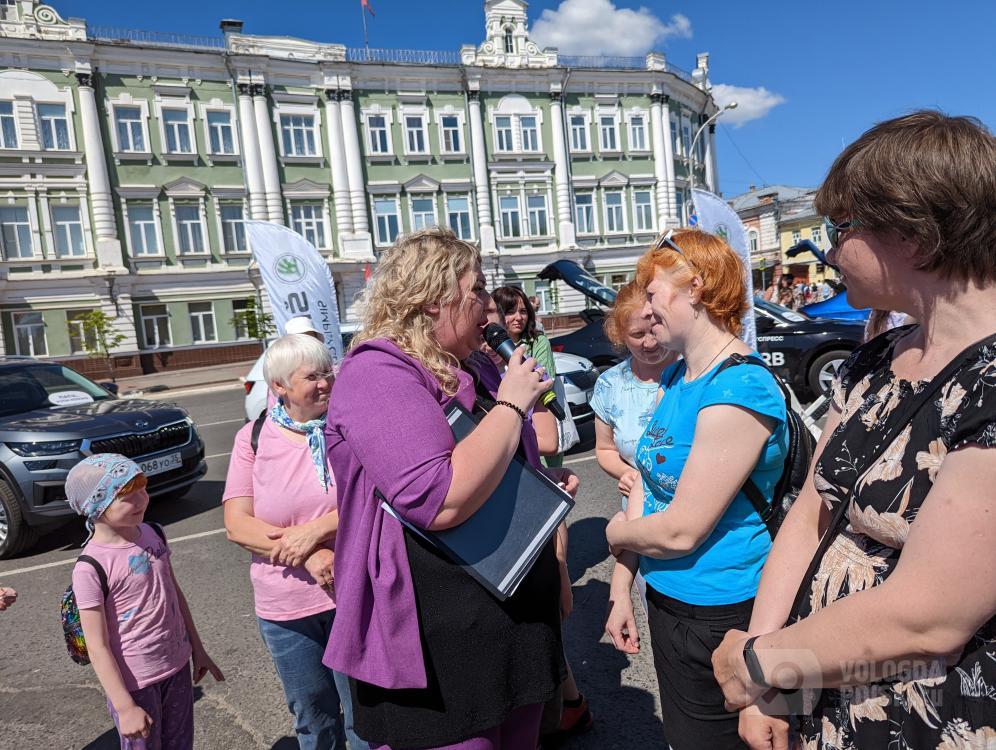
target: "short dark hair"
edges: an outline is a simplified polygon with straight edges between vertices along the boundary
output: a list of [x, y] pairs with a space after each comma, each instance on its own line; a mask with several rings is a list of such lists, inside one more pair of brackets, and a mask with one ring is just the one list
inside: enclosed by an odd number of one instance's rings
[[816, 210], [837, 222], [857, 218], [869, 231], [893, 231], [916, 242], [920, 249], [915, 268], [962, 280], [996, 281], [996, 257], [991, 249], [996, 233], [996, 139], [977, 118], [953, 117], [938, 111], [923, 110], [877, 124], [848, 146], [836, 159], [815, 197]]
[[524, 304], [527, 314], [527, 322], [523, 332], [523, 337], [530, 340], [535, 338], [537, 333], [535, 311], [524, 291], [520, 288], [512, 286], [501, 286], [491, 293], [502, 316], [513, 314], [520, 300]]

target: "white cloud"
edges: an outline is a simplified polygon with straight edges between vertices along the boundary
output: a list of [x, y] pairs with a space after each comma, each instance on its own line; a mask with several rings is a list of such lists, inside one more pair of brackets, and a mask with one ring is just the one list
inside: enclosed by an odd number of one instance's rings
[[739, 127], [747, 122], [765, 117], [772, 108], [786, 101], [784, 97], [763, 87], [742, 87], [724, 84], [714, 84], [712, 90], [716, 103], [721, 107], [735, 100], [738, 106], [722, 115], [721, 122]]
[[616, 7], [612, 0], [563, 0], [556, 10], [545, 9], [531, 29], [530, 38], [541, 47], [555, 47], [563, 54], [636, 56], [644, 54], [653, 48], [654, 44], [670, 38], [692, 38], [692, 28], [690, 20], [682, 14], [674, 14], [668, 23], [659, 18], [648, 8], [642, 7], [636, 10]]

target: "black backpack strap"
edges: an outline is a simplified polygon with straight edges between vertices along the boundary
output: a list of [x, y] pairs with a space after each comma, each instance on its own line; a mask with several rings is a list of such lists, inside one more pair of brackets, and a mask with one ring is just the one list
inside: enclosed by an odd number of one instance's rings
[[161, 524], [154, 522], [146, 522], [163, 542], [167, 544], [166, 536], [165, 532]]
[[250, 443], [253, 454], [255, 456], [258, 450], [259, 438], [268, 415], [268, 409], [264, 408], [264, 409], [254, 422], [252, 427]]
[[92, 557], [83, 553], [77, 558], [77, 562], [85, 562], [91, 565], [97, 573], [104, 599], [108, 598], [109, 590], [108, 579], [105, 571], [100, 563]]

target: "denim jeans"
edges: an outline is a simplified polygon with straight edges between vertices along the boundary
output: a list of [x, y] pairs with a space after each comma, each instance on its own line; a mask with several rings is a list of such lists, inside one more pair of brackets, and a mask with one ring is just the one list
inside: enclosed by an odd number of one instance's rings
[[353, 732], [351, 703], [348, 678], [326, 667], [322, 662], [335, 614], [333, 610], [290, 621], [274, 621], [257, 618], [262, 638], [270, 653], [282, 683], [288, 707], [294, 717], [295, 729], [301, 750], [344, 750], [347, 738], [350, 750], [366, 750], [370, 746]]

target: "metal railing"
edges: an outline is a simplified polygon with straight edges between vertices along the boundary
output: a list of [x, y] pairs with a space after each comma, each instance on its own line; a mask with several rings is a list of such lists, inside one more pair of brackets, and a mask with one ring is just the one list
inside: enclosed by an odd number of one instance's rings
[[[562, 66], [581, 69], [604, 69], [643, 70], [647, 69], [647, 60], [645, 56], [636, 57], [632, 56], [592, 56], [558, 55], [558, 64]], [[692, 82], [691, 73], [669, 63], [669, 61], [666, 65], [666, 72], [673, 74], [685, 81]]]
[[366, 63], [386, 63], [428, 65], [459, 65], [461, 61], [460, 51], [447, 50], [423, 50], [401, 49], [371, 48], [346, 48], [346, 58], [347, 62]]
[[124, 43], [142, 46], [219, 51], [225, 50], [226, 46], [225, 38], [220, 36], [207, 36], [142, 30], [119, 27], [92, 25], [87, 25], [87, 37], [92, 40], [108, 43]]

